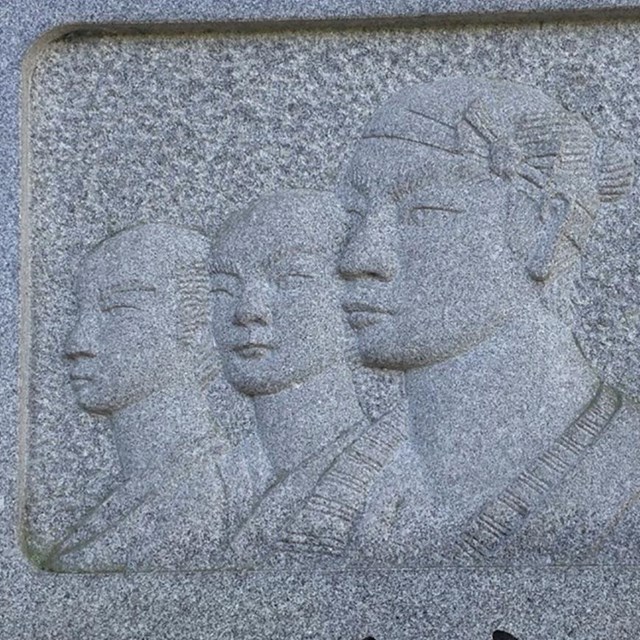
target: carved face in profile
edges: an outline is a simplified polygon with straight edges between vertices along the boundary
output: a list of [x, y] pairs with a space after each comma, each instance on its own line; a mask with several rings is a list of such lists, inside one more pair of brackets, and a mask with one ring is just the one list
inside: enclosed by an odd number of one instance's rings
[[108, 239], [91, 252], [81, 265], [76, 282], [78, 313], [76, 322], [68, 337], [65, 354], [70, 362], [70, 378], [79, 404], [87, 411], [108, 415], [141, 401], [158, 392], [191, 378], [194, 367], [193, 357], [185, 342], [184, 284], [179, 276], [184, 256], [203, 253], [202, 240], [194, 233], [168, 225], [140, 225]]
[[214, 299], [214, 331], [227, 378], [239, 391], [248, 395], [272, 394], [313, 377], [343, 357], [343, 331], [335, 268], [335, 259], [341, 215], [340, 208], [331, 195], [307, 191], [290, 191], [269, 196], [260, 200], [243, 216], [234, 221], [215, 244], [212, 271]]
[[480, 78], [454, 78], [414, 87], [391, 98], [370, 120], [342, 176], [339, 193], [351, 217], [351, 230], [338, 267], [346, 283], [344, 308], [357, 337], [362, 359], [371, 366], [405, 369], [430, 365], [454, 357], [484, 341], [507, 322], [536, 321], [553, 295], [553, 309], [571, 309], [570, 300], [575, 268], [603, 197], [611, 202], [624, 193], [631, 181], [630, 164], [623, 150], [611, 147], [599, 168], [597, 142], [589, 124], [531, 86]]
[[344, 177], [343, 201], [351, 216], [351, 231], [340, 262], [340, 271], [346, 282], [344, 308], [356, 333], [360, 352], [367, 365], [402, 369], [428, 365], [451, 357], [488, 337], [500, 324], [519, 299], [524, 280], [507, 245], [504, 224], [506, 217], [506, 191], [497, 179], [485, 173], [474, 175], [474, 169], [462, 157], [415, 142], [380, 138], [360, 140]]

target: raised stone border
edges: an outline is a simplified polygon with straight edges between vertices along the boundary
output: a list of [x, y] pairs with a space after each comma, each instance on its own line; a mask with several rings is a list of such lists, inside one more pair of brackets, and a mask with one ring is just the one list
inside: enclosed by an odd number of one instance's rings
[[1, 263], [0, 270], [1, 371], [0, 490], [0, 640], [23, 638], [203, 638], [298, 637], [363, 639], [452, 637], [488, 639], [494, 629], [505, 628], [519, 638], [566, 638], [635, 637], [640, 630], [640, 569], [579, 568], [460, 570], [381, 572], [362, 574], [327, 573], [187, 574], [168, 576], [62, 576], [38, 572], [22, 557], [17, 541], [18, 462], [23, 444], [18, 442], [18, 338], [19, 328], [20, 110], [21, 89], [31, 47], [76, 30], [191, 31], [374, 24], [431, 24], [445, 22], [573, 20], [613, 17], [640, 17], [640, 1], [603, 2], [596, 0], [515, 0], [436, 2], [402, 0], [347, 2], [321, 0], [303, 5], [289, 0], [263, 2], [201, 1], [66, 0], [48, 3], [7, 1], [0, 9], [0, 142]]

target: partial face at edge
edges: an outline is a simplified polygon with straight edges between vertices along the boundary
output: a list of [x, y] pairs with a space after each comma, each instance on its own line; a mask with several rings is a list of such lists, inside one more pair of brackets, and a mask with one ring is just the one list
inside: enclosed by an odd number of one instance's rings
[[464, 158], [420, 144], [398, 140], [367, 139], [359, 142], [344, 177], [343, 201], [351, 216], [351, 230], [340, 261], [339, 270], [346, 283], [343, 305], [356, 335], [362, 360], [369, 366], [402, 369], [425, 366], [453, 357], [485, 339], [503, 322], [517, 300], [522, 278], [506, 242], [505, 221], [507, 214], [506, 188], [483, 168]]
[[313, 219], [313, 212], [305, 211], [305, 202], [280, 202], [259, 203], [251, 222], [240, 225], [225, 234], [216, 248], [212, 271], [214, 298], [214, 331], [227, 378], [236, 389], [247, 395], [272, 394], [313, 377], [343, 357], [343, 330], [334, 261], [329, 249], [321, 244], [313, 225], [326, 224], [326, 219]]

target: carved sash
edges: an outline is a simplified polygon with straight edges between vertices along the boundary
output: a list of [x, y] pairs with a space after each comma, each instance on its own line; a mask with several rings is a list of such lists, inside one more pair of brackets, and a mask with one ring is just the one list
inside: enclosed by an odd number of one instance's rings
[[467, 526], [457, 544], [458, 556], [480, 562], [487, 560], [514, 533], [523, 527], [526, 520], [533, 511], [541, 506], [575, 468], [606, 431], [621, 405], [621, 396], [617, 391], [605, 385], [601, 385], [592, 401], [575, 421], [571, 423], [546, 451], [539, 456], [504, 489], [496, 498], [486, 503]]
[[397, 406], [373, 424], [363, 423], [353, 426], [267, 491], [259, 505], [232, 542], [236, 563], [242, 564], [273, 560], [275, 556], [286, 559], [295, 556], [340, 557], [346, 549], [357, 521], [364, 509], [369, 492], [380, 473], [393, 458], [400, 444], [406, 440], [405, 413], [402, 406]]
[[276, 548], [281, 552], [341, 556], [349, 544], [355, 524], [364, 510], [370, 490], [381, 472], [394, 457], [399, 447], [407, 438], [406, 422], [403, 408], [397, 405], [393, 409], [375, 422], [346, 448], [320, 478], [308, 500], [289, 524], [276, 544]]

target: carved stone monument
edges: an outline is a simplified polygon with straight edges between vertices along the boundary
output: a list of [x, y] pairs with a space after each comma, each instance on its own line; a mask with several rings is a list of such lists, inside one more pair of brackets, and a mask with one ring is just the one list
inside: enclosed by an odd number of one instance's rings
[[[20, 314], [7, 313], [4, 435], [10, 481], [3, 502], [0, 638], [347, 638], [351, 640], [452, 637], [488, 639], [637, 637], [640, 591], [640, 222], [635, 181], [640, 121], [640, 8], [622, 20], [588, 6], [590, 22], [536, 13], [526, 1], [518, 22], [505, 23], [496, 3], [482, 25], [459, 3], [438, 26], [415, 19], [405, 7], [390, 7], [386, 17], [373, 7], [270, 8], [170, 7], [120, 17], [110, 0], [95, 16], [87, 3], [45, 21], [20, 45], [29, 49], [22, 67]], [[18, 229], [17, 208], [8, 208], [2, 224]], [[72, 25], [124, 20], [118, 27]], [[320, 17], [321, 30], [304, 21]], [[14, 261], [10, 232], [4, 240]]]

